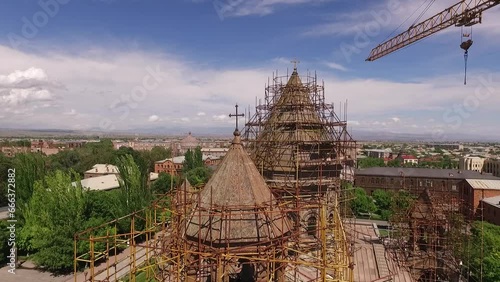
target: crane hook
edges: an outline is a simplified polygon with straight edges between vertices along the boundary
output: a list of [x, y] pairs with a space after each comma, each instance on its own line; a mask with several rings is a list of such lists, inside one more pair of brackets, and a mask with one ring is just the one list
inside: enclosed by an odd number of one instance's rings
[[465, 41], [463, 41], [460, 45], [460, 49], [461, 47], [464, 51], [465, 73], [464, 76], [464, 85], [466, 85], [467, 77], [467, 65], [468, 53], [468, 49], [472, 46], [473, 42], [470, 38], [469, 40]]

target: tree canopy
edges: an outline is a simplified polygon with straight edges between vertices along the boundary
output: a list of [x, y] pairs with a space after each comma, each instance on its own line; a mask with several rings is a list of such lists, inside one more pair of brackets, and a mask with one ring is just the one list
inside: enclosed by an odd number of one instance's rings
[[151, 187], [152, 192], [155, 194], [164, 194], [169, 192], [172, 188], [172, 187], [176, 187], [179, 183], [179, 178], [163, 172], [161, 172], [158, 177], [158, 179], [154, 181]]
[[76, 179], [78, 183], [79, 177], [74, 173], [66, 173], [61, 171], [57, 171], [46, 176], [43, 181], [37, 181], [34, 186], [33, 196], [31, 198], [27, 207], [24, 212], [25, 222], [21, 235], [27, 243], [28, 251], [34, 251], [32, 258], [37, 265], [47, 268], [48, 270], [57, 272], [71, 269], [73, 265], [73, 237], [75, 233], [81, 230], [82, 226], [85, 226], [85, 208], [87, 201], [86, 197], [87, 193], [78, 185], [74, 187], [71, 182]]
[[352, 212], [356, 215], [359, 216], [361, 215], [374, 213], [377, 209], [377, 208], [372, 198], [366, 194], [365, 190], [363, 188], [355, 187], [353, 191], [353, 196], [355, 197], [351, 200], [350, 204]]
[[379, 158], [367, 157], [368, 158], [363, 158], [358, 160], [358, 167], [361, 168], [380, 167], [381, 167], [385, 166], [384, 161], [384, 160]]
[[[469, 247], [469, 252], [470, 260], [469, 258], [471, 276], [477, 281], [481, 281], [480, 279], [482, 275], [482, 281], [487, 282], [495, 282], [500, 281], [500, 226], [495, 225], [485, 222], [478, 221], [473, 224], [471, 243]], [[483, 272], [481, 276], [480, 272], [481, 268]]]

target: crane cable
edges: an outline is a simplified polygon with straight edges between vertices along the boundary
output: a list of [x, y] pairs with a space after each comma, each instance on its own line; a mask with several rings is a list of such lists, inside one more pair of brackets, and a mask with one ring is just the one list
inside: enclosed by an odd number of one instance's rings
[[[470, 33], [467, 34], [463, 32], [464, 29], [462, 25], [461, 30], [461, 42], [460, 46], [464, 51], [464, 61], [465, 67], [464, 65], [465, 70], [464, 77], [464, 85], [468, 84], [467, 83], [467, 69], [468, 53], [468, 49], [472, 46], [473, 42], [472, 37], [472, 25], [470, 28]], [[464, 41], [464, 38], [469, 38], [468, 40]]]
[[[396, 28], [381, 42], [384, 42], [388, 40], [386, 39], [388, 39], [398, 30], [419, 10], [428, 0], [424, 0], [421, 5], [410, 15]], [[410, 26], [412, 26], [416, 23], [414, 23]]]
[[435, 2], [435, 0], [431, 0], [433, 1], [430, 1], [424, 9], [414, 21], [412, 25], [412, 26], [418, 23], [423, 16], [430, 8]]

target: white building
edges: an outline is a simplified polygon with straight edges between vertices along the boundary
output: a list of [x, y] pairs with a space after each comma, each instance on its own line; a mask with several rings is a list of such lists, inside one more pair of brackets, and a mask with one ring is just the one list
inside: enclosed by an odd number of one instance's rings
[[[99, 176], [83, 179], [81, 180], [81, 184], [82, 188], [88, 189], [92, 191], [104, 191], [118, 188], [120, 187], [120, 183], [117, 175], [113, 174], [108, 174], [110, 175]], [[73, 186], [77, 186], [76, 185], [73, 181]]]
[[212, 156], [217, 158], [221, 158], [224, 157], [229, 149], [227, 148], [201, 148], [201, 151], [203, 155], [207, 155]]
[[484, 158], [473, 156], [466, 156], [462, 158], [461, 158], [459, 162], [459, 169], [464, 170], [469, 170], [481, 172], [483, 170], [484, 162]]
[[89, 178], [101, 176], [110, 175], [110, 174], [119, 175], [119, 171], [117, 167], [113, 165], [107, 164], [96, 164], [91, 168], [93, 169], [87, 170], [84, 174], [84, 179]]

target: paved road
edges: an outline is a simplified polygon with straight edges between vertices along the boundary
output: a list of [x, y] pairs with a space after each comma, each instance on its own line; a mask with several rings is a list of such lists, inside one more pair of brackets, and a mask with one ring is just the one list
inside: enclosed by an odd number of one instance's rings
[[0, 207], [0, 220], [7, 219], [8, 217], [8, 207], [6, 206], [4, 207]]
[[74, 275], [59, 276], [55, 276], [48, 272], [43, 272], [36, 269], [34, 267], [30, 262], [26, 262], [20, 268], [16, 269], [15, 274], [8, 273], [9, 267], [5, 266], [0, 269], [0, 281], [5, 282], [34, 282], [32, 281], [41, 282], [63, 282], [67, 280]]
[[[118, 281], [122, 278], [126, 276], [131, 271], [130, 262], [130, 254], [131, 248], [128, 248], [116, 256], [116, 268], [114, 265], [115, 258], [112, 256], [109, 263], [110, 266], [108, 270], [106, 263], [102, 263], [95, 267], [94, 272], [94, 279], [97, 281], [106, 281], [113, 282]], [[146, 261], [146, 248], [137, 246], [136, 249], [136, 267]], [[87, 270], [84, 272], [79, 273], [76, 277], [72, 276], [65, 280], [65, 282], [83, 282], [87, 280], [90, 275]], [[151, 245], [154, 241], [150, 241]]]
[[389, 226], [389, 223], [386, 221], [377, 220], [363, 219], [356, 219], [355, 223], [367, 223], [371, 224], [374, 223], [381, 226]]

